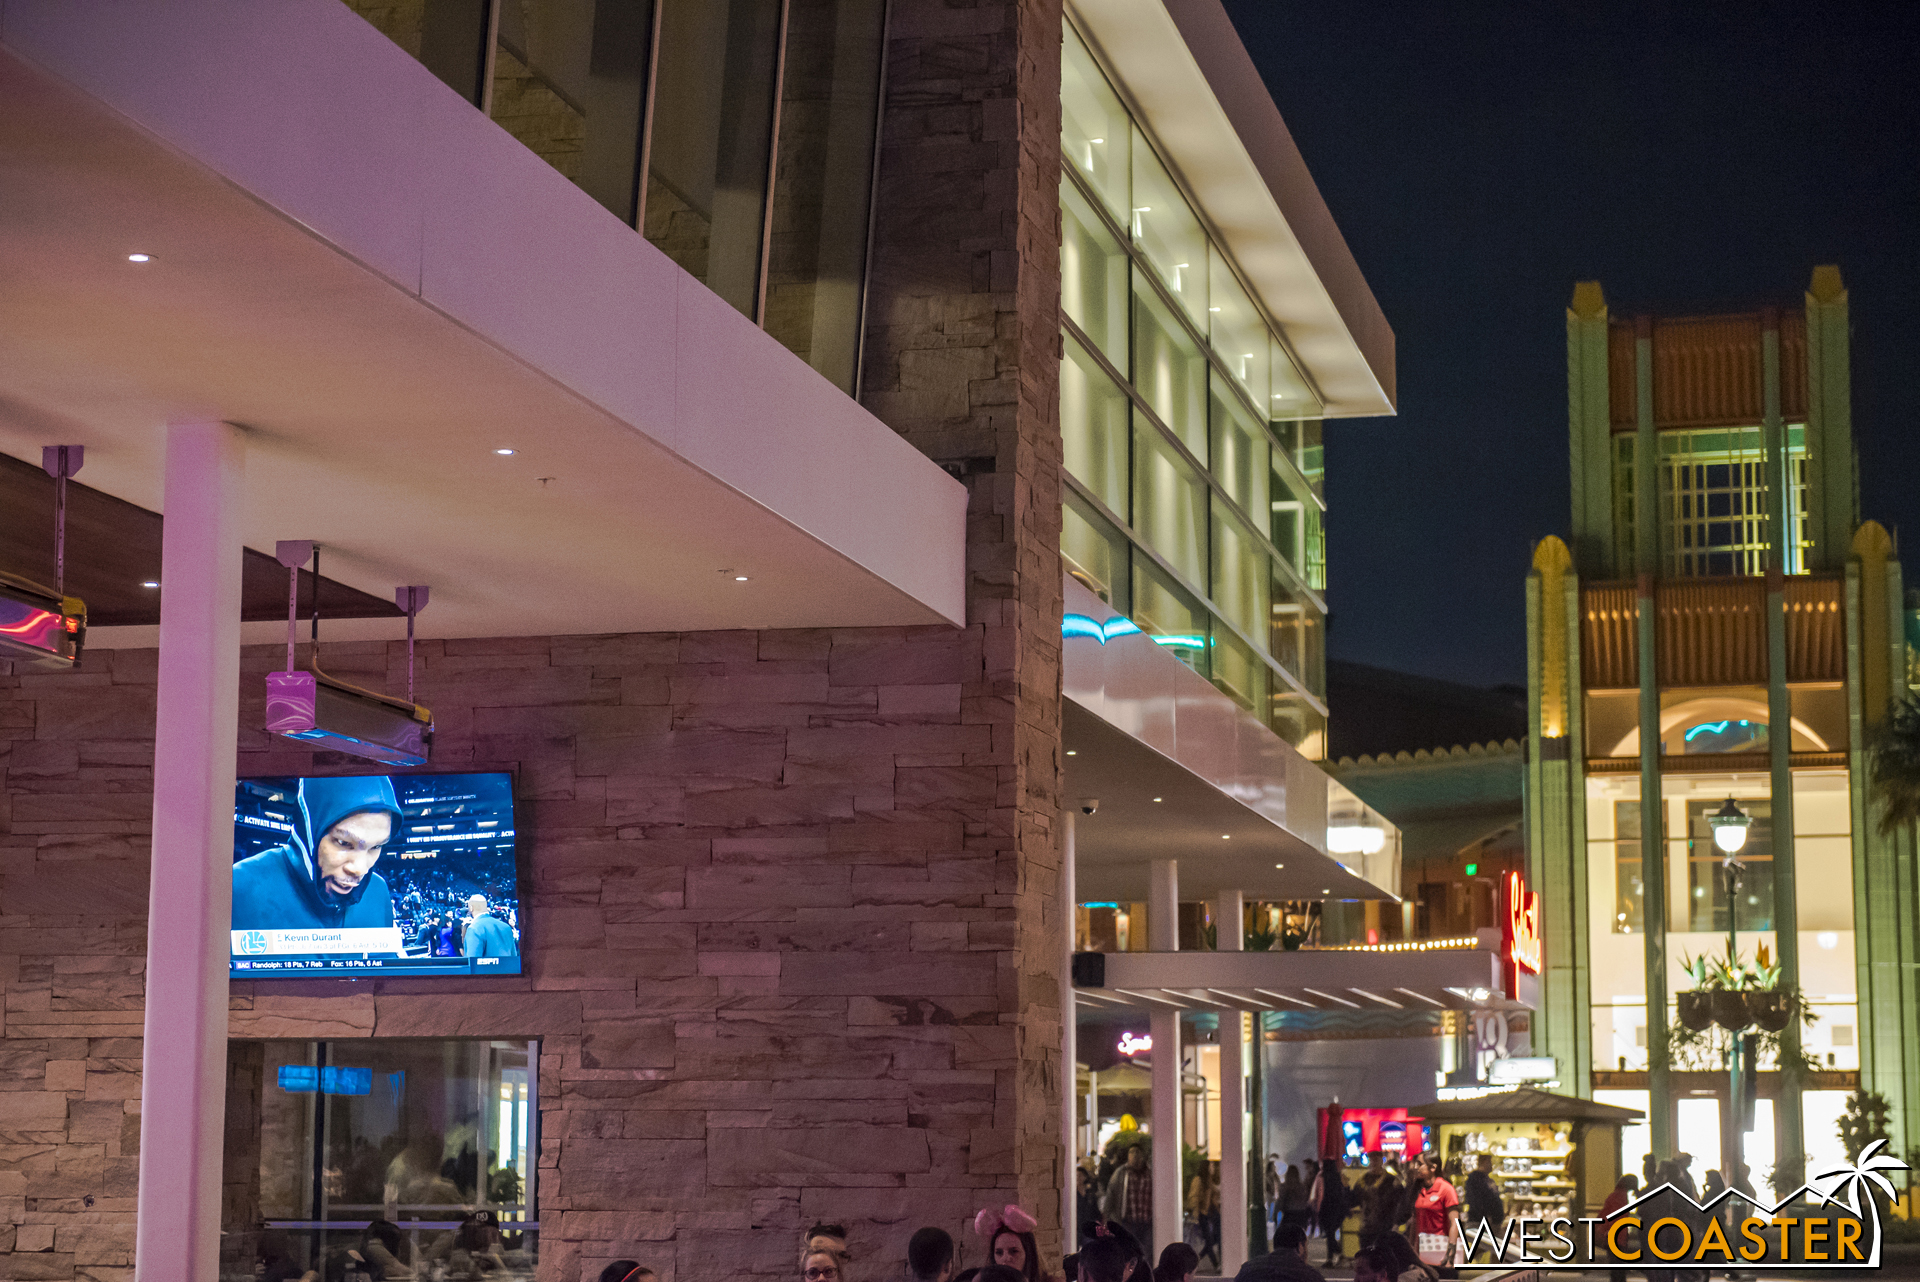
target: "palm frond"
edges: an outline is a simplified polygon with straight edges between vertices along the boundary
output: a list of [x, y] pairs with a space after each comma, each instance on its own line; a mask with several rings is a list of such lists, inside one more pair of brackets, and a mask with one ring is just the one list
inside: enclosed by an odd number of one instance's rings
[[1882, 835], [1888, 835], [1920, 819], [1920, 699], [1908, 694], [1893, 703], [1884, 722], [1869, 734], [1870, 777], [1875, 794], [1881, 805], [1879, 827]]

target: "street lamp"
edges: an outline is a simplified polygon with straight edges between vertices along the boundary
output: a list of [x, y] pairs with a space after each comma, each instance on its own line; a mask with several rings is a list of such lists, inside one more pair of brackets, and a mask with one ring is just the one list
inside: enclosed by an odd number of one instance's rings
[[1733, 798], [1729, 797], [1718, 811], [1707, 817], [1716, 847], [1723, 853], [1723, 873], [1727, 896], [1729, 922], [1728, 933], [1728, 965], [1733, 966], [1737, 954], [1737, 907], [1740, 882], [1744, 867], [1739, 857], [1747, 841], [1751, 817], [1739, 808]]
[[1739, 808], [1730, 796], [1720, 810], [1708, 816], [1715, 844], [1726, 855], [1728, 864], [1737, 866], [1739, 852], [1744, 848], [1752, 818]]
[[[1719, 811], [1707, 816], [1715, 845], [1722, 853], [1723, 876], [1727, 895], [1728, 917], [1728, 945], [1727, 964], [1730, 974], [1737, 965], [1737, 922], [1739, 890], [1744, 867], [1739, 857], [1747, 842], [1752, 818], [1729, 797]], [[1731, 1164], [1736, 1172], [1744, 1158], [1747, 1100], [1742, 1060], [1757, 1054], [1752, 1036], [1742, 1037], [1740, 1030], [1746, 1026], [1744, 1014], [1736, 1024], [1716, 1017], [1729, 1031], [1730, 1042], [1727, 1060], [1730, 1078], [1728, 1099], [1730, 1115], [1723, 1125], [1723, 1164]], [[1744, 998], [1736, 993], [1732, 1000], [1740, 1003]]]

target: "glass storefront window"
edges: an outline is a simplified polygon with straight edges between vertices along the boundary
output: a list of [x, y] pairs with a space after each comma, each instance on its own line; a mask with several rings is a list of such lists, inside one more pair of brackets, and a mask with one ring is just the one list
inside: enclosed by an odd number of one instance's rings
[[1091, 355], [1069, 336], [1064, 342], [1066, 357], [1061, 366], [1061, 423], [1065, 469], [1087, 487], [1117, 516], [1125, 518], [1129, 511], [1128, 466], [1130, 399]]
[[485, 99], [484, 73], [487, 41], [488, 5], [470, 0], [420, 0], [401, 6], [389, 0], [345, 0], [348, 7], [400, 47], [471, 104], [479, 107]]
[[714, 0], [710, 3], [668, 3], [662, 13], [643, 223], [644, 234], [676, 263], [740, 311], [750, 317], [759, 314], [760, 252], [767, 194], [781, 0]]
[[862, 297], [878, 109], [885, 0], [812, 0], [789, 5], [779, 121], [778, 166], [770, 225], [764, 322], [767, 332], [846, 392], [852, 395], [859, 358]]
[[1129, 615], [1131, 607], [1129, 562], [1130, 546], [1126, 538], [1071, 488], [1065, 489], [1061, 548], [1066, 571], [1097, 595], [1120, 615]]
[[1271, 474], [1270, 539], [1305, 583], [1316, 591], [1325, 587], [1325, 559], [1322, 514], [1321, 508], [1296, 472], [1275, 467]]
[[[374, 1244], [416, 1276], [532, 1276], [538, 1235], [515, 1224], [537, 1221], [538, 1044], [521, 1041], [388, 1039], [322, 1042], [230, 1042], [223, 1238], [239, 1264], [273, 1256], [331, 1279], [363, 1266]], [[476, 1215], [483, 1211], [498, 1223], [491, 1227]]]
[[653, 18], [651, 4], [597, 5], [576, 0], [499, 0], [495, 34], [496, 46], [489, 113], [494, 121], [629, 225], [634, 222], [642, 123]]
[[1326, 717], [1297, 691], [1275, 680], [1275, 692], [1269, 724], [1273, 731], [1311, 760], [1322, 760], [1325, 754]]
[[1212, 597], [1226, 621], [1249, 637], [1266, 640], [1270, 575], [1267, 555], [1254, 535], [1234, 516], [1216, 508], [1213, 523], [1213, 567]]
[[1134, 180], [1129, 225], [1132, 237], [1170, 292], [1204, 333], [1206, 327], [1209, 243], [1205, 232], [1180, 191], [1143, 135], [1135, 130], [1133, 145]]
[[1077, 189], [1064, 179], [1061, 185], [1063, 239], [1061, 249], [1062, 309], [1118, 368], [1127, 366], [1128, 326], [1128, 256]]
[[1134, 611], [1131, 618], [1179, 659], [1204, 675], [1208, 673], [1209, 624], [1206, 613], [1195, 599], [1148, 558], [1136, 550], [1134, 557]]
[[1217, 634], [1213, 651], [1213, 679], [1220, 688], [1245, 706], [1256, 709], [1265, 705], [1272, 673], [1265, 663], [1250, 649], [1229, 635]]
[[1151, 423], [1141, 419], [1135, 426], [1135, 489], [1132, 524], [1136, 533], [1192, 584], [1207, 584], [1207, 536], [1208, 488], [1205, 481]]
[[1133, 384], [1144, 400], [1199, 460], [1207, 460], [1206, 406], [1208, 362], [1185, 328], [1145, 282], [1136, 280], [1134, 290], [1134, 343]]
[[1062, 73], [1062, 149], [1064, 161], [1073, 166], [1099, 195], [1117, 221], [1129, 222], [1130, 156], [1132, 129], [1128, 114], [1078, 34], [1069, 24], [1065, 30]]
[[1229, 390], [1219, 386], [1216, 374], [1211, 410], [1212, 434], [1212, 475], [1248, 516], [1257, 521], [1268, 511], [1270, 470], [1268, 437]]
[[1263, 318], [1230, 269], [1224, 256], [1216, 252], [1210, 255], [1209, 332], [1212, 347], [1230, 373], [1257, 406], [1269, 406], [1270, 369], [1273, 343]]
[[1270, 612], [1268, 630], [1270, 651], [1276, 661], [1310, 691], [1318, 695], [1324, 691], [1324, 618], [1311, 600], [1287, 582], [1281, 574], [1275, 573], [1271, 580]]
[[1639, 801], [1616, 801], [1614, 806], [1615, 848], [1615, 892], [1612, 931], [1619, 934], [1641, 933], [1645, 930], [1642, 832]]

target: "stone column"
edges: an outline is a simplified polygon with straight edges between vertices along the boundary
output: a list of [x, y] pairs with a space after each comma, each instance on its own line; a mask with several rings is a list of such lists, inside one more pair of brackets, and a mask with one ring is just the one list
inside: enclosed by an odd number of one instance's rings
[[[991, 750], [965, 759], [997, 770], [984, 795], [994, 810], [970, 822], [965, 859], [994, 861], [993, 920], [969, 924], [971, 958], [993, 957], [999, 974], [991, 1126], [968, 1127], [965, 1185], [982, 1205], [1019, 1201], [1037, 1215], [1043, 1257], [1071, 1248], [1048, 1212], [1059, 1205], [1065, 1146], [1057, 1091], [1071, 1084], [1072, 1065], [1059, 1063], [1063, 1012], [1045, 1003], [1058, 989], [1063, 909], [1053, 904], [1059, 881], [1061, 568], [1060, 291], [1059, 243], [1061, 10], [1059, 5], [983, 0], [958, 10], [947, 0], [893, 0], [889, 10], [886, 70], [858, 397], [868, 409], [968, 486], [968, 624], [982, 655], [978, 674], [961, 692], [961, 721], [991, 734]], [[922, 750], [916, 769], [951, 770], [944, 748]], [[938, 1222], [932, 1208], [898, 1221]], [[937, 1208], [930, 1191], [910, 1204]]]
[[219, 1263], [239, 666], [245, 445], [239, 430], [225, 423], [192, 422], [167, 427], [164, 491], [165, 510], [148, 928], [135, 1270], [140, 1277], [215, 1282]]
[[[1222, 1010], [1219, 1016], [1220, 1077], [1222, 1275], [1231, 1278], [1247, 1260], [1249, 1236], [1249, 1174], [1243, 1017], [1238, 1010]], [[1223, 892], [1223, 902], [1230, 894], [1237, 902], [1241, 892]]]

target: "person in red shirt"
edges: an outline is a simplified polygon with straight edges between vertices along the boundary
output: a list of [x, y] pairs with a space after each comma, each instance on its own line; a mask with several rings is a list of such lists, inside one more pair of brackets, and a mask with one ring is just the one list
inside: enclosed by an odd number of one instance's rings
[[1461, 1214], [1460, 1199], [1453, 1185], [1439, 1174], [1437, 1160], [1431, 1155], [1423, 1153], [1415, 1156], [1411, 1168], [1413, 1192], [1412, 1205], [1413, 1212], [1409, 1230], [1411, 1241], [1423, 1263], [1438, 1266], [1452, 1264], [1452, 1248], [1459, 1236], [1457, 1227]]

